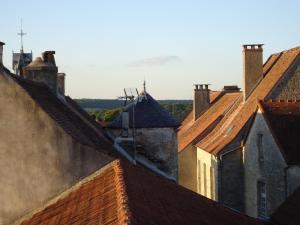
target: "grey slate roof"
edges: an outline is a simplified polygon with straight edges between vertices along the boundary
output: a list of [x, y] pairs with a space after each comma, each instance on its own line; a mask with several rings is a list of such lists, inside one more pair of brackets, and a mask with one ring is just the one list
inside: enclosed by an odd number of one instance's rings
[[[178, 127], [179, 123], [149, 94], [148, 93], [142, 94], [142, 98], [134, 103], [135, 105], [134, 111], [135, 119], [134, 117], [135, 123], [135, 128], [157, 128]], [[108, 128], [122, 128], [122, 115], [119, 115], [110, 125], [109, 123]], [[132, 126], [133, 104], [131, 104], [126, 107], [126, 109], [129, 113], [129, 124], [131, 128]]]

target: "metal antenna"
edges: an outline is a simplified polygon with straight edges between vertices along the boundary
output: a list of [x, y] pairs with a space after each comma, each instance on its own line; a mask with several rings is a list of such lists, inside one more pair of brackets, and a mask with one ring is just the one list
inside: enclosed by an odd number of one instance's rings
[[[139, 98], [139, 94], [137, 89], [135, 88], [124, 88], [124, 92], [125, 96], [121, 96], [117, 98], [124, 101], [125, 99], [125, 103], [123, 109], [123, 113], [127, 105], [128, 104], [132, 104], [132, 126], [131, 124], [132, 130], [133, 150], [133, 156], [132, 156], [135, 161], [136, 157], [136, 145], [135, 138], [136, 134], [135, 129], [135, 100]], [[128, 126], [128, 131], [130, 127], [131, 126]]]
[[144, 77], [143, 88], [144, 94], [146, 94], [146, 81]]
[[23, 36], [27, 34], [23, 32], [22, 23], [22, 18], [21, 21], [21, 32], [17, 34], [20, 35], [21, 43], [21, 52], [23, 52]]

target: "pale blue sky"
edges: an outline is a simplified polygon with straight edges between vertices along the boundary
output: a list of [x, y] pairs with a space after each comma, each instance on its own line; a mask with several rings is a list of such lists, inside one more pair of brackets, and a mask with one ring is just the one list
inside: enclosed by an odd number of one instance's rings
[[20, 18], [23, 18], [23, 28], [27, 34], [24, 38], [24, 46], [26, 51], [32, 50], [35, 57], [39, 56], [43, 50], [56, 50], [56, 61], [60, 71], [67, 73], [67, 94], [77, 98], [114, 98], [122, 93], [122, 87], [137, 87], [141, 90], [144, 77], [146, 77], [148, 90], [156, 99], [188, 99], [192, 97], [192, 84], [197, 83], [212, 83], [211, 89], [219, 89], [224, 85], [237, 84], [241, 87], [242, 81], [242, 70], [241, 45], [245, 43], [264, 43], [264, 55], [266, 59], [269, 54], [300, 45], [300, 21], [299, 16], [300, 2], [295, 0], [249, 1], [238, 0], [234, 1], [150, 0], [87, 0], [83, 1], [59, 0], [45, 1], [25, 0], [0, 0], [1, 5], [0, 22], [0, 40], [6, 43], [5, 47], [4, 62], [10, 69], [11, 65], [12, 50], [19, 51], [20, 47], [18, 33], [20, 26]]

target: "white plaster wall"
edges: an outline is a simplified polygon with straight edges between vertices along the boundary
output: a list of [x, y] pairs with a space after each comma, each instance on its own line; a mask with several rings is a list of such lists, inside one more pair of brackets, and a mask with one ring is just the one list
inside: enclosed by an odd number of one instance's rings
[[[218, 187], [217, 183], [218, 179], [218, 167], [217, 158], [213, 155], [197, 147], [197, 192], [200, 194], [217, 201], [218, 191]], [[205, 183], [204, 180], [206, 177], [206, 195], [205, 192], [205, 186], [204, 188]], [[204, 163], [206, 166], [206, 172], [204, 175]], [[200, 170], [199, 169], [200, 166]]]
[[[244, 158], [245, 180], [245, 208], [246, 214], [253, 217], [257, 217], [258, 213], [257, 210], [257, 182], [261, 180], [266, 183], [267, 195], [267, 214], [269, 215], [285, 200], [285, 174], [284, 169], [286, 166], [284, 159], [273, 137], [261, 112], [262, 111], [258, 111], [244, 148]], [[263, 145], [264, 161], [261, 163], [258, 158], [257, 137], [259, 133], [263, 134]]]
[[185, 187], [195, 192], [197, 192], [197, 149], [193, 145], [189, 145], [183, 150], [178, 154], [178, 181], [180, 185]]

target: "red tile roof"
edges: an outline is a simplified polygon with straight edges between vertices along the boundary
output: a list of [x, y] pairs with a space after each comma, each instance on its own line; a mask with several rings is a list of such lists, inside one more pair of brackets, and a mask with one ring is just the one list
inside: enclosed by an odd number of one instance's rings
[[182, 123], [181, 127], [179, 128], [178, 135], [178, 151], [180, 152], [184, 149], [190, 144], [195, 143], [200, 139], [205, 137], [217, 124], [226, 114], [229, 110], [239, 98], [242, 98], [242, 92], [230, 92], [226, 93], [216, 92], [212, 93], [219, 93], [213, 95], [214, 98], [209, 109], [194, 122], [193, 116], [193, 112], [190, 113]]
[[271, 216], [271, 219], [274, 224], [281, 225], [299, 225], [300, 223], [300, 216], [299, 212], [300, 206], [300, 187], [295, 190], [293, 194], [289, 196], [285, 202], [280, 206], [278, 208]]
[[100, 224], [113, 224], [160, 225], [193, 225], [197, 224], [218, 225], [262, 225], [263, 223], [258, 220], [224, 207], [213, 201], [184, 188], [170, 181], [153, 174], [140, 166], [130, 164], [124, 161], [116, 160], [104, 168], [84, 180], [52, 201], [45, 207], [37, 212], [27, 216], [20, 220], [22, 225], [65, 224], [89, 224], [93, 225]]
[[[300, 54], [300, 47], [297, 47], [284, 52], [272, 55], [264, 65], [264, 77], [247, 99], [246, 101], [241, 103], [228, 117], [223, 119], [214, 129], [211, 133], [197, 143], [196, 146], [215, 155], [219, 154], [222, 150], [234, 140], [235, 140], [238, 145], [242, 142], [248, 129], [244, 129], [250, 122], [257, 108], [257, 99], [265, 99], [270, 92], [284, 75], [287, 70], [293, 63]], [[239, 146], [232, 146], [233, 148]]]
[[300, 163], [300, 149], [299, 151], [300, 141], [299, 137], [300, 129], [300, 101], [290, 101], [281, 100], [277, 101], [260, 101], [260, 106], [264, 114], [268, 124], [277, 143], [278, 144], [287, 163]]

